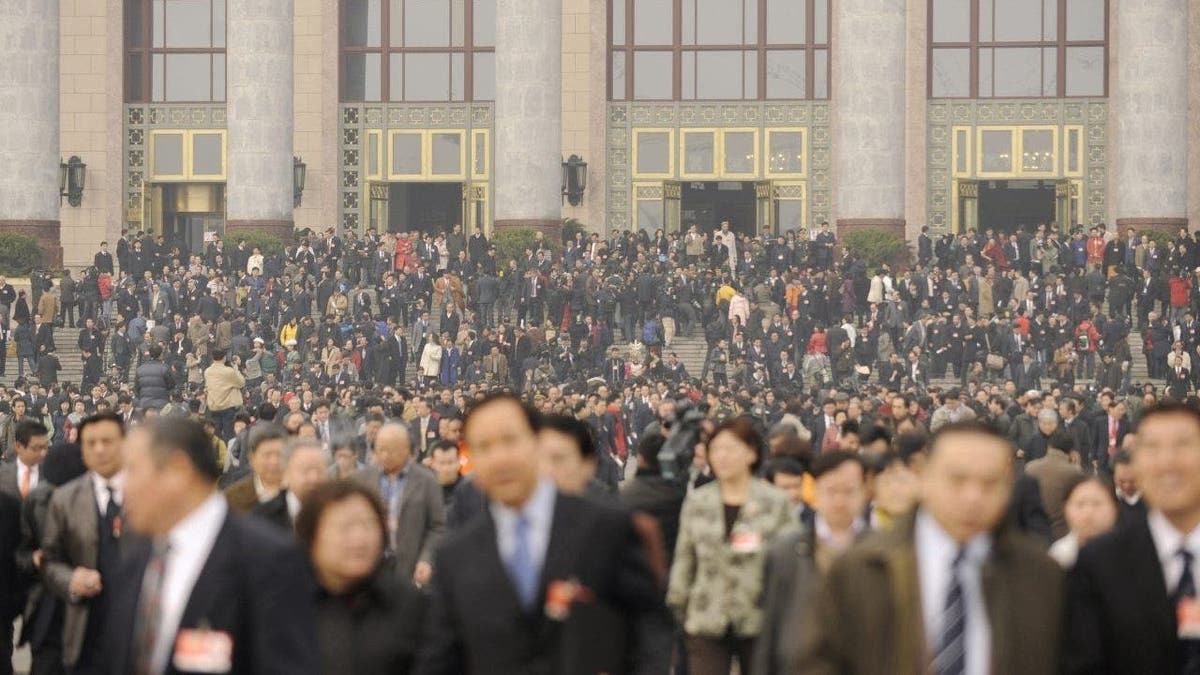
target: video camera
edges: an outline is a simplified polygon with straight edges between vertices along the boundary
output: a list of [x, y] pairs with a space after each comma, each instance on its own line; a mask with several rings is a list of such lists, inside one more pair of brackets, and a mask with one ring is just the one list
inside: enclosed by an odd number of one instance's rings
[[702, 423], [706, 416], [704, 411], [697, 406], [687, 405], [677, 408], [673, 417], [664, 423], [664, 432], [670, 432], [659, 452], [658, 458], [663, 478], [685, 484], [689, 477], [689, 471], [694, 459], [695, 449], [703, 430]]

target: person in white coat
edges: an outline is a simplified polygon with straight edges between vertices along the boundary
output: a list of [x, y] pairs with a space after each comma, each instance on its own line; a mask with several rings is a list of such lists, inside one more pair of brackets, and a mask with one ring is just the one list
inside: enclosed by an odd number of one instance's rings
[[427, 381], [433, 381], [438, 380], [440, 373], [440, 366], [443, 354], [443, 350], [441, 346], [434, 335], [431, 332], [427, 337], [427, 341], [422, 350], [419, 361], [419, 366], [422, 378]]

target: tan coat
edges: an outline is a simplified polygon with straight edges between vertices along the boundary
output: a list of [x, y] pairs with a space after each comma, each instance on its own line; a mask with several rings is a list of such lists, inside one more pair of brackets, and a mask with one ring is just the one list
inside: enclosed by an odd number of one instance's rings
[[220, 362], [215, 362], [204, 371], [205, 388], [207, 399], [207, 406], [210, 411], [216, 412], [228, 409], [241, 407], [243, 403], [241, 388], [245, 386], [245, 379], [237, 369]]
[[[926, 675], [931, 660], [925, 635], [914, 540], [914, 518], [908, 517], [889, 532], [878, 534], [846, 552], [835, 561], [800, 632], [800, 664], [796, 672], [806, 675]], [[991, 630], [992, 651], [990, 672], [999, 674], [1050, 675], [1058, 672], [1061, 639], [1064, 585], [1063, 570], [1044, 553], [1044, 548], [1004, 525], [993, 533], [992, 555], [983, 568], [983, 588]]]
[[[767, 483], [754, 479], [745, 504], [741, 507], [730, 537], [725, 536], [723, 507], [718, 484], [714, 482], [692, 491], [684, 501], [680, 517], [680, 527], [668, 588], [667, 603], [689, 635], [722, 637], [730, 626], [738, 636], [753, 637], [760, 632], [763, 620], [762, 599], [766, 555], [773, 538], [798, 528], [785, 494]], [[735, 547], [734, 541], [741, 541], [741, 547]]]
[[1064, 509], [1067, 492], [1072, 481], [1082, 473], [1080, 468], [1071, 463], [1067, 454], [1058, 449], [1048, 448], [1046, 456], [1029, 462], [1025, 469], [1026, 473], [1033, 476], [1038, 482], [1043, 504], [1051, 522], [1052, 532], [1055, 540], [1065, 536], [1069, 530], [1065, 520]]
[[995, 313], [995, 306], [993, 294], [993, 285], [987, 278], [981, 277], [979, 281], [978, 296], [978, 316], [987, 316]]
[[37, 308], [37, 313], [41, 315], [44, 321], [52, 324], [57, 316], [59, 307], [59, 302], [58, 297], [48, 292], [44, 292], [40, 296]]

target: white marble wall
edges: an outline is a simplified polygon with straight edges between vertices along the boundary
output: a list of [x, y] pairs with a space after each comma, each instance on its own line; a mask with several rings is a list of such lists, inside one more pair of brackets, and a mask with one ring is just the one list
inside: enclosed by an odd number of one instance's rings
[[905, 120], [906, 0], [839, 0], [832, 3], [834, 14], [832, 110], [834, 169], [834, 218], [839, 219], [881, 218], [901, 220], [905, 215]]
[[4, 0], [0, 5], [0, 168], [0, 220], [44, 220], [55, 221], [59, 219], [60, 110], [59, 99], [59, 0]]
[[1115, 218], [1184, 218], [1187, 212], [1188, 153], [1188, 4], [1185, 0], [1113, 0], [1112, 7], [1110, 70], [1110, 124], [1113, 148], [1110, 197], [1113, 201]]
[[559, 220], [561, 212], [562, 110], [562, 0], [497, 0], [496, 64], [495, 181], [495, 220], [500, 221], [525, 220]]
[[293, 76], [293, 0], [230, 0], [228, 4], [227, 65], [228, 151], [227, 220], [293, 221], [293, 204], [294, 81]]

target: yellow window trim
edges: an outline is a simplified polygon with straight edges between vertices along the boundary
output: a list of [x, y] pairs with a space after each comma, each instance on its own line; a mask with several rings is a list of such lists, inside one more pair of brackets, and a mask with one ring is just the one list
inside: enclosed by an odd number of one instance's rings
[[[472, 180], [486, 180], [490, 174], [490, 157], [491, 153], [490, 138], [490, 130], [486, 129], [476, 129], [471, 131], [471, 158], [470, 171]], [[483, 150], [482, 152], [484, 173], [475, 173], [477, 155], [474, 151], [478, 148], [477, 141], [478, 137], [483, 139]]]
[[[1068, 125], [1063, 128], [1063, 139], [1061, 155], [1063, 159], [1061, 166], [1063, 175], [1069, 177], [1082, 177], [1084, 172], [1084, 127], [1080, 125]], [[1078, 135], [1078, 140], [1075, 158], [1077, 169], [1072, 172], [1070, 165], [1071, 154], [1070, 149], [1070, 140], [1072, 132]]]
[[[383, 146], [383, 130], [369, 130], [366, 135], [367, 137], [367, 147], [362, 156], [363, 166], [363, 174], [367, 180], [382, 180], [384, 172], [385, 160], [385, 154]], [[370, 152], [374, 148], [376, 164], [372, 166], [370, 160]]]
[[[971, 126], [954, 126], [952, 130], [952, 167], [952, 177], [968, 177], [972, 175], [972, 141]], [[964, 158], [966, 168], [965, 172], [958, 169], [960, 158]], [[964, 142], [960, 144], [958, 139], [962, 133]]]
[[[675, 178], [675, 128], [638, 128], [633, 130], [633, 141], [632, 158], [633, 176], [637, 179], [648, 179], [652, 178], [671, 179]], [[638, 172], [639, 161], [638, 157], [640, 141], [641, 134], [667, 134], [668, 168], [667, 173], [642, 173]]]
[[[806, 127], [774, 127], [766, 129], [766, 143], [763, 152], [763, 175], [770, 178], [807, 178], [808, 158], [808, 135]], [[772, 151], [771, 138], [774, 133], [799, 133], [801, 137], [801, 168], [800, 172], [771, 172], [771, 155]]]
[[[424, 154], [426, 161], [423, 170], [426, 177], [447, 181], [465, 181], [468, 169], [466, 163], [468, 156], [466, 142], [466, 129], [432, 129], [427, 131], [423, 143], [425, 150]], [[455, 173], [433, 173], [433, 139], [435, 135], [457, 136], [459, 148], [459, 171]]]
[[[721, 161], [718, 169], [723, 178], [747, 180], [758, 179], [759, 158], [761, 154], [760, 143], [760, 128], [753, 128], [727, 128], [721, 129]], [[750, 133], [752, 137], [752, 155], [750, 159], [751, 172], [747, 173], [726, 172], [727, 146], [727, 136], [733, 133]]]
[[[1056, 125], [1011, 125], [1009, 126], [980, 126], [976, 127], [976, 176], [980, 178], [1059, 178], [1060, 158], [1059, 134], [1060, 127]], [[1052, 169], [1048, 172], [1028, 171], [1023, 169], [1022, 162], [1024, 133], [1029, 131], [1048, 131], [1052, 132], [1051, 147], [1054, 154], [1052, 161]], [[984, 155], [982, 139], [984, 132], [1005, 131], [1010, 133], [1010, 147], [1011, 167], [1009, 171], [987, 172], [983, 170]]]
[[[722, 136], [717, 128], [681, 128], [680, 133], [679, 149], [680, 163], [680, 176], [686, 179], [692, 179], [709, 180], [719, 178], [722, 167], [721, 161], [722, 155], [720, 148]], [[687, 136], [692, 135], [700, 135], [707, 134], [712, 137], [712, 171], [707, 173], [692, 173], [687, 171]]]
[[[148, 159], [150, 170], [148, 182], [217, 182], [227, 180], [227, 137], [225, 129], [156, 129], [150, 132], [150, 155]], [[194, 140], [197, 135], [215, 135], [220, 137], [222, 173], [217, 174], [197, 174], [193, 172]], [[182, 174], [163, 174], [155, 173], [158, 138], [180, 136], [182, 145]]]

